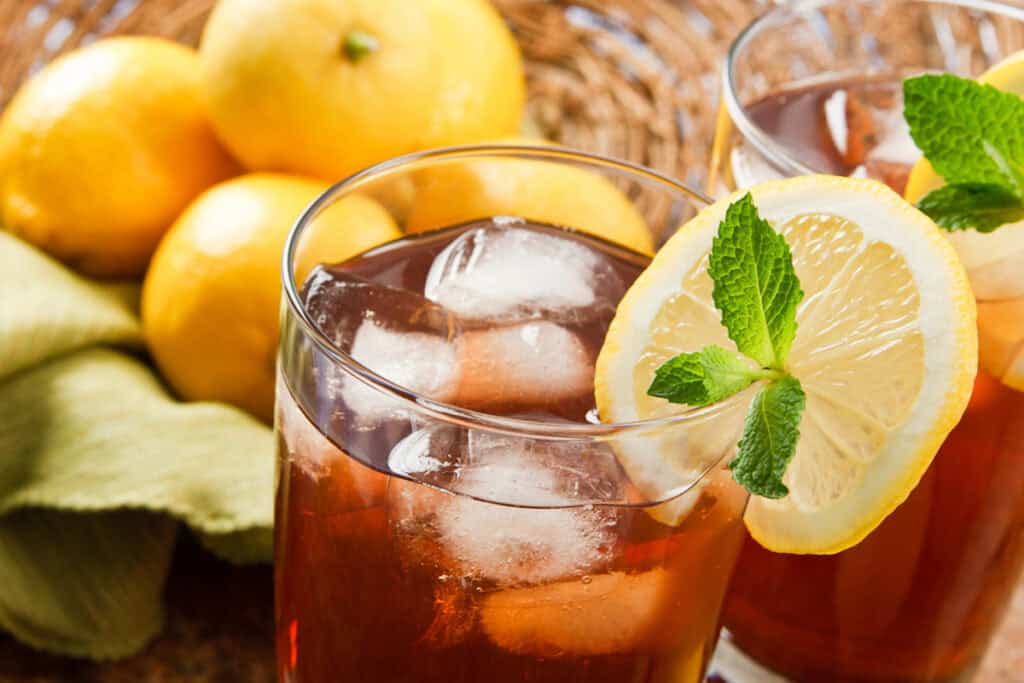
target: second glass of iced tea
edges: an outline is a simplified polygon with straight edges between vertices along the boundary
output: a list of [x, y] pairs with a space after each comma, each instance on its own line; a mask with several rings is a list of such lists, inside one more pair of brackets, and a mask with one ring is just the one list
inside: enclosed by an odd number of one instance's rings
[[[746, 494], [731, 481], [722, 459], [732, 445], [707, 429], [716, 409], [696, 410], [673, 419], [621, 425], [598, 424], [593, 416], [593, 364], [618, 301], [649, 260], [646, 254], [589, 234], [596, 224], [645, 226], [641, 241], [647, 250], [702, 205], [698, 194], [642, 168], [558, 149], [504, 147], [459, 149], [426, 153], [383, 164], [333, 187], [307, 211], [289, 238], [284, 265], [285, 299], [281, 338], [276, 429], [279, 437], [276, 570], [277, 648], [281, 683], [370, 682], [698, 683], [702, 678], [718, 634], [721, 602], [740, 545]], [[342, 263], [332, 263], [316, 249], [330, 242], [331, 216], [358, 195], [377, 197], [406, 226], [431, 215], [444, 217], [439, 228], [397, 240]], [[657, 496], [641, 496], [619, 463], [621, 455], [671, 449], [676, 468], [662, 473], [663, 491]], [[541, 201], [566, 182], [592, 195]], [[607, 207], [588, 219], [583, 202]]]
[[[799, 556], [770, 553], [749, 539], [743, 549], [724, 614], [728, 635], [724, 660], [734, 683], [763, 680], [735, 663], [734, 647], [785, 678], [801, 682], [945, 682], [969, 680], [1006, 608], [1024, 565], [1024, 394], [980, 371], [970, 406], [909, 498], [860, 545], [834, 556]], [[912, 0], [821, 0], [778, 7], [755, 21], [735, 42], [724, 70], [724, 97], [711, 172], [711, 190], [716, 194], [770, 178], [816, 173], [872, 176], [902, 193], [912, 166], [920, 156], [902, 119], [902, 78], [929, 71], [973, 77], [1024, 46], [1024, 11], [992, 2]], [[968, 239], [976, 263], [966, 263], [978, 301], [982, 356], [987, 352], [987, 324], [997, 319], [1000, 331], [1024, 340], [1024, 297], [1009, 299], [986, 295], [986, 268], [1007, 266], [995, 233], [953, 236], [955, 246]]]

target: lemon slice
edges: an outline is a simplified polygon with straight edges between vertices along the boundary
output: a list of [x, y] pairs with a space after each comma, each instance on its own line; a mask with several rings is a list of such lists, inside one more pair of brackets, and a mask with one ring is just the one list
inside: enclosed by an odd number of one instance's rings
[[[928, 218], [876, 181], [824, 176], [807, 176], [759, 184], [750, 190], [761, 214], [787, 238], [805, 296], [797, 311], [798, 330], [785, 368], [801, 381], [807, 398], [796, 453], [784, 477], [790, 495], [777, 501], [753, 496], [744, 517], [748, 530], [766, 548], [780, 552], [832, 554], [859, 542], [909, 495], [966, 406], [976, 370], [975, 304], [966, 277], [953, 249]], [[692, 409], [646, 395], [656, 368], [674, 355], [717, 344], [733, 349], [710, 297], [713, 284], [707, 272], [708, 252], [727, 208], [740, 192], [701, 211], [664, 246], [621, 302], [597, 362], [595, 381], [597, 404], [603, 420], [623, 421], [663, 416]], [[715, 407], [707, 418], [685, 428], [691, 450], [708, 441], [713, 451], [723, 439], [734, 447], [741, 433], [741, 421], [755, 386]], [[675, 455], [669, 448], [632, 448], [627, 444], [617, 449], [620, 460], [638, 488], [647, 486]]]
[[[947, 238], [952, 242], [967, 272], [978, 303], [979, 337], [979, 357], [981, 368], [1011, 387], [1024, 392], [1024, 276], [1024, 222], [1003, 226], [990, 233], [967, 230], [946, 233]], [[1024, 96], [1024, 50], [1008, 57], [985, 72], [978, 80], [1004, 91]], [[944, 182], [926, 159], [920, 159], [912, 169], [905, 192], [906, 200], [916, 203], [929, 192], [942, 186]]]

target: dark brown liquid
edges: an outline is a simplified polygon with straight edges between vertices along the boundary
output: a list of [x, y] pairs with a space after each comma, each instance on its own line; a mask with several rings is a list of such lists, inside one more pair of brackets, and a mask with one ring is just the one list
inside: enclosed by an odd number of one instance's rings
[[969, 408], [910, 497], [858, 546], [834, 556], [816, 557], [770, 553], [749, 538], [744, 547], [726, 605], [726, 625], [744, 651], [799, 682], [960, 681], [979, 660], [1012, 595], [1024, 561], [1024, 396], [981, 374]]
[[[341, 404], [297, 404], [288, 388], [278, 397], [280, 448], [276, 559], [277, 652], [282, 683], [332, 683], [342, 681], [377, 683], [699, 683], [718, 634], [720, 602], [742, 537], [741, 516], [745, 499], [725, 477], [711, 480], [687, 518], [675, 528], [654, 521], [643, 508], [612, 505], [573, 509], [516, 509], [451, 494], [388, 473], [389, 453], [413, 431], [407, 420], [394, 419], [370, 429], [352, 427], [353, 418]], [[421, 291], [432, 259], [465, 228], [399, 241], [320, 274], [325, 278], [358, 275], [374, 282]], [[574, 241], [598, 252], [627, 286], [647, 263], [644, 258], [593, 239], [570, 236]], [[600, 347], [609, 319], [605, 315], [567, 323], [588, 349]], [[535, 405], [507, 404], [508, 411], [561, 420], [560, 412], [541, 399]], [[586, 461], [602, 456], [604, 446], [596, 445], [581, 453]], [[305, 415], [313, 413], [330, 434], [329, 441]], [[415, 323], [425, 330], [438, 326], [420, 316]], [[501, 552], [481, 556], [481, 549], [493, 546]], [[582, 461], [564, 463], [572, 468], [589, 466]], [[587, 563], [570, 561], [575, 555], [586, 556]], [[624, 476], [615, 468], [611, 483]]]
[[[421, 504], [442, 506], [442, 493], [367, 469], [349, 457], [315, 476], [292, 461], [282, 461], [276, 569], [277, 643], [280, 679], [289, 683], [332, 683], [339, 680], [384, 683], [475, 682], [698, 683], [716, 639], [721, 597], [741, 539], [740, 508], [706, 498], [706, 510], [674, 530], [652, 521], [642, 509], [621, 509], [615, 517], [615, 529], [608, 553], [616, 558], [592, 576], [572, 576], [534, 586], [499, 587], [485, 578], [453, 575], [446, 570], [451, 560], [426, 527], [421, 538], [407, 533], [391, 509], [397, 488], [418, 487]], [[534, 509], [526, 513], [541, 518], [565, 512]], [[482, 514], [490, 504], [479, 502], [470, 514]]]
[[[906, 148], [898, 156], [880, 151], [883, 143], [889, 143], [886, 149], [893, 148], [891, 136], [905, 134], [897, 123], [902, 106], [902, 90], [899, 81], [866, 81], [827, 82], [785, 90], [767, 96], [748, 105], [746, 111], [750, 119], [776, 142], [784, 146], [790, 155], [816, 172], [845, 176], [860, 172], [886, 183], [899, 193], [903, 192], [913, 160], [906, 158]], [[833, 100], [834, 116], [845, 120], [845, 131], [838, 129], [840, 141], [829, 125], [826, 111], [829, 100]]]
[[[858, 546], [833, 556], [817, 557], [770, 553], [747, 538], [726, 604], [725, 624], [741, 648], [767, 666], [800, 683], [860, 683], [875, 682], [926, 683], [966, 681], [981, 656], [1010, 599], [1024, 563], [1024, 395], [980, 373], [970, 405], [958, 426], [952, 431], [923, 479], [904, 503]], [[870, 166], [871, 147], [878, 142], [868, 126], [858, 130], [867, 144], [845, 159], [831, 142], [821, 111], [825, 100], [840, 86], [861, 104], [873, 101], [872, 110], [898, 95], [898, 83], [887, 86], [828, 85], [784, 93], [760, 101], [750, 108], [751, 116], [808, 164], [832, 173], [850, 174], [858, 164], [902, 193], [908, 165]]]

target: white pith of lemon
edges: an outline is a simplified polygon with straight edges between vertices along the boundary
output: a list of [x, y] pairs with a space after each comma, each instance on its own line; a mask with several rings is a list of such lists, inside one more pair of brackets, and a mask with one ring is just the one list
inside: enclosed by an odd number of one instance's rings
[[[967, 272], [978, 303], [979, 339], [979, 355], [981, 368], [1013, 388], [1024, 392], [1024, 274], [1024, 222], [1003, 226], [990, 233], [981, 233], [971, 229], [944, 233], [954, 246]], [[1024, 97], [1024, 51], [1019, 51], [999, 62], [979, 77], [977, 81]], [[937, 174], [927, 160], [922, 159], [912, 168], [904, 195], [907, 200], [915, 203], [931, 191], [944, 185], [944, 179]]]
[[[778, 552], [833, 553], [853, 545], [875, 528], [913, 489], [966, 406], [976, 370], [977, 352], [974, 299], [957, 255], [932, 221], [876, 181], [825, 176], [807, 176], [763, 183], [749, 189], [762, 216], [787, 237], [805, 296], [797, 311], [798, 330], [785, 368], [799, 379], [807, 396], [796, 453], [784, 477], [790, 495], [777, 501], [753, 496], [744, 517], [749, 531], [765, 547]], [[692, 410], [645, 394], [656, 368], [673, 356], [715, 343], [734, 350], [713, 304], [706, 258], [726, 210], [746, 189], [703, 210], [668, 241], [621, 302], [596, 364], [595, 388], [601, 418], [618, 422], [665, 416]], [[687, 432], [687, 450], [623, 445], [616, 452], [635, 484], [650, 496], [657, 492], [645, 490], [674, 459], [701, 462], [719, 448], [730, 458], [755, 386], [713, 408], [699, 424], [678, 426]]]

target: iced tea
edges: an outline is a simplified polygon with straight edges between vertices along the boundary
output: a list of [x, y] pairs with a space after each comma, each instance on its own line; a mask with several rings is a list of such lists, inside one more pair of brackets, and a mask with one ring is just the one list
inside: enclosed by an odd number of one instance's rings
[[322, 683], [335, 680], [397, 682], [699, 682], [716, 643], [722, 596], [742, 541], [742, 515], [747, 495], [734, 485], [718, 458], [697, 464], [692, 481], [655, 502], [640, 495], [619, 464], [615, 449], [687, 445], [676, 424], [649, 432], [597, 425], [594, 417], [593, 364], [619, 299], [648, 262], [647, 257], [593, 237], [519, 219], [500, 216], [399, 240], [341, 264], [316, 267], [297, 292], [302, 308], [331, 348], [313, 343], [292, 309], [284, 314], [278, 394], [279, 480], [277, 503], [276, 594], [279, 677], [283, 683]]
[[[836, 683], [877, 681], [928, 682], [969, 680], [1005, 610], [1024, 566], [1024, 395], [979, 372], [970, 406], [909, 498], [858, 546], [833, 556], [802, 556], [771, 553], [747, 538], [724, 611], [730, 642], [764, 665], [794, 681]], [[783, 162], [727, 124], [720, 128], [714, 177], [728, 188], [795, 172], [790, 162], [818, 172], [873, 177], [903, 193], [911, 167], [920, 157], [902, 117], [902, 79], [890, 72], [888, 76], [827, 77], [827, 73], [813, 73], [745, 103], [743, 117], [789, 156]], [[848, 20], [850, 32], [865, 32], [869, 23], [931, 21], [935, 31], [958, 31], [971, 21], [997, 24], [1007, 17], [969, 18], [968, 9], [948, 3], [858, 1], [851, 4], [821, 2], [823, 17], [781, 18], [764, 23], [788, 37], [767, 35], [764, 40], [793, 39], [821, 28], [826, 15], [835, 29]], [[1024, 309], [1023, 303], [985, 300], [976, 284], [979, 316], [1004, 315], [1006, 305]], [[769, 70], [770, 56], [755, 49], [750, 57]], [[897, 48], [872, 36], [874, 52]], [[885, 71], [876, 64], [865, 63], [861, 71]], [[908, 44], [903, 54], [912, 54], [917, 46]], [[849, 63], [834, 70], [849, 73]], [[962, 55], [973, 54], [965, 42]]]

